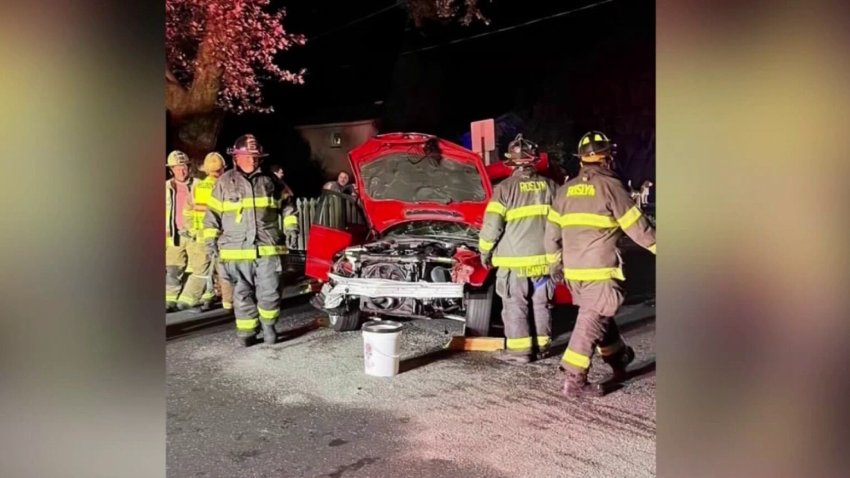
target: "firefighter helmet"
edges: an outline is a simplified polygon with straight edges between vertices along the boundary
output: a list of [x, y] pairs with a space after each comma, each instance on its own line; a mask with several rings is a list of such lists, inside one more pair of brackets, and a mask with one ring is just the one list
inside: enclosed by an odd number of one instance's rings
[[576, 157], [581, 157], [583, 162], [599, 162], [605, 157], [611, 157], [616, 144], [612, 143], [608, 137], [602, 131], [591, 131], [582, 136], [578, 144]]
[[227, 149], [227, 154], [232, 156], [242, 154], [250, 155], [258, 157], [265, 157], [269, 154], [264, 153], [262, 147], [257, 140], [252, 134], [247, 134], [239, 137], [235, 140], [233, 147]]
[[189, 165], [190, 161], [187, 155], [183, 152], [178, 150], [173, 150], [167, 157], [167, 167], [174, 167], [180, 165]]
[[225, 169], [225, 161], [223, 157], [217, 152], [211, 152], [206, 155], [202, 168], [203, 171], [208, 174], [211, 172], [218, 171]]
[[514, 140], [509, 143], [508, 150], [505, 155], [509, 163], [527, 163], [532, 162], [538, 159], [537, 152], [537, 144], [523, 138], [522, 134], [518, 134]]

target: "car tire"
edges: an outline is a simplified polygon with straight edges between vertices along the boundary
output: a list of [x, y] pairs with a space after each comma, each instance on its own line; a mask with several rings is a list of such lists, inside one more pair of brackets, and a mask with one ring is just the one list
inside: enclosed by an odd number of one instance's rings
[[360, 313], [359, 309], [354, 309], [356, 310], [339, 313], [329, 314], [329, 326], [338, 332], [353, 331], [359, 329]]
[[495, 291], [495, 285], [491, 283], [486, 288], [477, 290], [468, 291], [465, 296], [466, 317], [465, 332], [465, 336], [488, 336], [490, 331]]

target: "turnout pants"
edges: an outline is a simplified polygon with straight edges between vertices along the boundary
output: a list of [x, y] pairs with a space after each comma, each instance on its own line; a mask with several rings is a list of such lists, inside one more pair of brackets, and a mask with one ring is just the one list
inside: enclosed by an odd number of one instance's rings
[[233, 285], [230, 281], [225, 271], [221, 262], [217, 261], [215, 264], [216, 281], [218, 284], [221, 294], [223, 308], [229, 310], [233, 310]]
[[188, 264], [192, 271], [177, 301], [191, 306], [195, 306], [200, 302], [204, 302], [211, 301], [214, 297], [213, 280], [212, 282], [213, 265], [205, 250], [204, 244], [193, 240], [186, 240], [186, 253], [188, 257]]
[[188, 250], [193, 242], [188, 236], [182, 235], [178, 235], [174, 243], [166, 245], [166, 258], [165, 302], [177, 302], [183, 288], [184, 280], [186, 276], [188, 260]]
[[616, 363], [625, 349], [625, 345], [620, 335], [618, 327], [613, 318], [623, 301], [623, 294], [618, 284], [613, 280], [603, 281], [567, 281], [567, 285], [579, 310], [575, 326], [566, 351], [562, 359], [564, 365], [572, 378], [578, 381], [585, 381], [594, 351], [599, 352], [605, 362], [609, 364]]
[[[506, 349], [507, 353], [527, 354], [547, 348], [550, 343], [551, 319], [550, 303], [554, 292], [554, 285], [548, 276], [529, 277], [525, 276], [519, 271], [500, 267], [497, 273], [496, 291], [503, 301], [502, 317], [505, 329], [506, 341]], [[533, 310], [533, 321], [529, 320], [529, 304]]]
[[233, 285], [233, 305], [238, 336], [251, 336], [255, 334], [260, 320], [266, 323], [275, 324], [280, 314], [280, 294], [279, 290], [280, 276], [282, 269], [280, 256], [268, 256], [250, 260], [243, 260], [223, 261], [222, 265], [227, 277]]

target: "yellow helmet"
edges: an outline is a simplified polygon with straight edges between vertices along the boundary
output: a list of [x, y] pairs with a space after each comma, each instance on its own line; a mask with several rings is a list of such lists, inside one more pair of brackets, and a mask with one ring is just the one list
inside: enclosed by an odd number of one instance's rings
[[187, 155], [183, 152], [178, 150], [173, 150], [167, 157], [167, 167], [172, 167], [180, 165], [189, 165], [190, 161]]
[[215, 152], [207, 153], [203, 163], [202, 170], [203, 171], [208, 174], [211, 172], [225, 170], [225, 162], [223, 157], [219, 153]]

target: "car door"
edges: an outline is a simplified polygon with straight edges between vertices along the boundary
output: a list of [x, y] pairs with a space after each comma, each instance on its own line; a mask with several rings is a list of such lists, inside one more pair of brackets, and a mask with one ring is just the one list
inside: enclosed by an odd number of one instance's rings
[[334, 257], [337, 253], [352, 245], [362, 243], [366, 236], [369, 229], [366, 219], [356, 199], [349, 195], [328, 190], [324, 190], [317, 203], [309, 234], [305, 272], [308, 277], [326, 281], [332, 266]]

